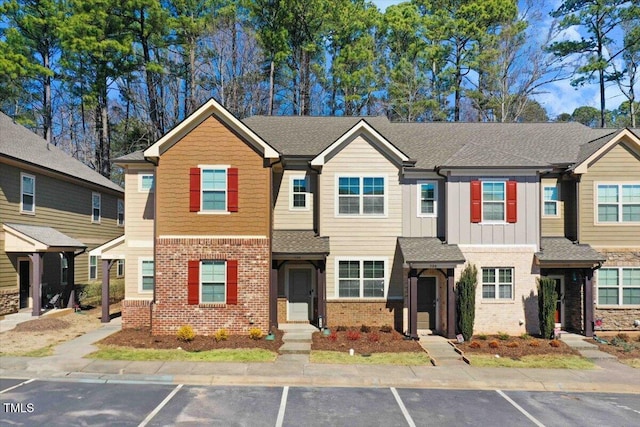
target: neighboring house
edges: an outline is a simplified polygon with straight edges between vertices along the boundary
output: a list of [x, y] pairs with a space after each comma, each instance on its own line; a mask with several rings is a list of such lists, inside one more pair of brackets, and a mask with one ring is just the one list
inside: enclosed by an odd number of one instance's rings
[[74, 304], [74, 288], [77, 284], [99, 279], [101, 275], [98, 259], [89, 257], [86, 251], [123, 234], [124, 228], [124, 193], [122, 188], [47, 142], [29, 130], [13, 122], [10, 117], [0, 114], [0, 314], [6, 314], [30, 307], [36, 316], [49, 304], [55, 295], [62, 296], [53, 300], [56, 306], [65, 306]]
[[[464, 123], [390, 123], [386, 118], [330, 117], [251, 117], [240, 122], [212, 99], [148, 150], [116, 160], [125, 165], [145, 161], [155, 164], [155, 221], [145, 231], [155, 249], [155, 287], [141, 303], [140, 286], [146, 276], [140, 264], [137, 276], [128, 276], [125, 307], [145, 305], [145, 321], [123, 312], [124, 325], [133, 327], [151, 324], [154, 333], [172, 332], [188, 323], [204, 334], [223, 328], [245, 333], [252, 327], [266, 328], [285, 322], [311, 322], [317, 325], [391, 325], [413, 337], [426, 328], [453, 338], [456, 331], [455, 282], [467, 262], [478, 267], [475, 331], [482, 332], [537, 333], [537, 279], [546, 274], [557, 279], [559, 293], [557, 323], [568, 329], [592, 335], [594, 321], [602, 318], [602, 327], [612, 327], [611, 315], [617, 317], [615, 328], [632, 329], [640, 304], [635, 295], [640, 286], [640, 234], [637, 204], [640, 171], [638, 137], [629, 130], [591, 129], [576, 123], [534, 124]], [[588, 216], [588, 208], [599, 211], [600, 220]], [[624, 169], [609, 166], [624, 159]], [[127, 198], [137, 195], [127, 184]], [[602, 267], [616, 259], [615, 268]], [[594, 201], [594, 190], [602, 196]]]

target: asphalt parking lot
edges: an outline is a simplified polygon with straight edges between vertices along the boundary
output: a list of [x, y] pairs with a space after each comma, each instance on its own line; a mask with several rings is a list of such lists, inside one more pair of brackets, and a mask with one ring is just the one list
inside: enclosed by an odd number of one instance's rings
[[377, 426], [495, 425], [500, 426], [640, 426], [640, 395], [618, 394], [539, 392], [487, 390], [462, 390], [374, 388], [270, 387], [205, 386], [124, 382], [107, 382], [100, 380], [77, 380], [71, 381], [0, 379], [0, 426], [173, 426], [178, 425], [201, 426]]

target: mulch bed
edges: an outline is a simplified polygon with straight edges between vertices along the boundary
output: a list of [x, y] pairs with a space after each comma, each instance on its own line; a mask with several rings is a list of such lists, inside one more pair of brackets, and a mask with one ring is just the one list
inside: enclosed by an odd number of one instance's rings
[[598, 345], [599, 350], [613, 355], [620, 359], [640, 359], [640, 335], [633, 336], [629, 336], [629, 334], [619, 334], [622, 335], [618, 337], [610, 336], [598, 336], [609, 342], [609, 344], [605, 344], [592, 339], [585, 339], [586, 342]]
[[283, 332], [277, 330], [275, 340], [271, 341], [265, 340], [264, 338], [256, 340], [252, 339], [248, 336], [234, 335], [230, 335], [227, 340], [218, 341], [212, 336], [197, 335], [191, 342], [180, 341], [175, 335], [160, 335], [152, 336], [149, 329], [124, 329], [100, 341], [99, 344], [126, 347], [154, 349], [175, 349], [179, 347], [186, 351], [197, 352], [218, 349], [235, 349], [258, 348], [277, 352], [282, 345]]
[[373, 330], [370, 332], [361, 332], [359, 328], [351, 328], [344, 331], [332, 331], [332, 334], [327, 336], [318, 331], [314, 333], [312, 339], [312, 350], [338, 351], [343, 352], [353, 349], [356, 354], [367, 354], [389, 352], [424, 352], [424, 350], [415, 340], [405, 340], [403, 335], [394, 330], [388, 332], [384, 332]]
[[71, 323], [65, 320], [58, 318], [47, 318], [45, 317], [24, 322], [17, 325], [14, 330], [18, 332], [34, 332], [53, 331], [58, 330], [65, 329], [71, 326]]
[[456, 346], [466, 354], [481, 354], [498, 355], [515, 359], [530, 355], [579, 355], [579, 353], [560, 340], [551, 340], [532, 337], [525, 339], [518, 337], [510, 337], [504, 341], [495, 336], [488, 336], [486, 340], [481, 340], [474, 337], [470, 342], [456, 343]]

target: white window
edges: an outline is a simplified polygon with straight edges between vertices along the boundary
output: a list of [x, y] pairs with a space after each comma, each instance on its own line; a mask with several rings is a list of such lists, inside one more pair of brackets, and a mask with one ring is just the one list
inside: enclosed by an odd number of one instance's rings
[[201, 261], [200, 270], [200, 303], [226, 303], [226, 261], [208, 260], [206, 261]]
[[418, 217], [433, 217], [437, 216], [437, 182], [419, 182], [417, 187], [418, 189]]
[[308, 181], [305, 176], [292, 176], [290, 182], [290, 210], [309, 210], [308, 201], [308, 194], [309, 190], [308, 185]]
[[20, 208], [21, 212], [26, 213], [35, 213], [35, 176], [21, 173], [21, 204]]
[[557, 186], [544, 186], [543, 191], [543, 216], [551, 217], [555, 217], [559, 216], [558, 201], [558, 190]]
[[92, 222], [95, 223], [100, 223], [101, 217], [101, 195], [98, 193], [92, 193]]
[[139, 192], [153, 192], [155, 187], [154, 180], [154, 175], [149, 173], [138, 173], [139, 180], [138, 187]]
[[611, 184], [597, 184], [597, 223], [617, 223], [640, 222], [640, 183], [622, 184], [613, 183]]
[[386, 280], [385, 274], [386, 270], [384, 260], [338, 260], [338, 296], [341, 298], [380, 298], [384, 297], [384, 291]]
[[385, 177], [375, 176], [366, 176], [348, 177], [342, 176], [337, 178], [337, 215], [385, 215], [385, 207], [386, 203], [385, 196], [386, 190]]
[[121, 259], [118, 259], [116, 265], [116, 273], [117, 277], [123, 277], [124, 275], [125, 260]]
[[96, 280], [98, 276], [98, 267], [97, 256], [90, 256], [89, 259], [89, 280]]
[[124, 226], [124, 200], [118, 198], [117, 203], [117, 225], [120, 226]]
[[501, 222], [505, 221], [506, 203], [506, 183], [503, 181], [482, 181], [482, 220], [489, 222]]
[[141, 259], [140, 262], [140, 292], [153, 292], [155, 283], [154, 270], [154, 260], [150, 259]]
[[482, 268], [482, 299], [488, 299], [511, 300], [513, 297], [513, 286], [514, 288], [513, 268]]
[[598, 301], [598, 305], [640, 305], [640, 267], [636, 268], [602, 268], [597, 271]]
[[208, 212], [227, 212], [227, 169], [218, 168], [214, 169], [204, 168], [201, 171], [201, 211]]

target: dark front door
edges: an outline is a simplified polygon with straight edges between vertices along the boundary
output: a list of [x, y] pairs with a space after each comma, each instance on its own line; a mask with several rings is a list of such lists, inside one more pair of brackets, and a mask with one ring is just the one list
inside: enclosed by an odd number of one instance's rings
[[417, 285], [417, 329], [425, 329], [436, 330], [436, 277], [419, 277]]
[[25, 260], [19, 260], [18, 263], [19, 276], [20, 290], [20, 309], [29, 307], [30, 281], [30, 262]]
[[556, 304], [555, 319], [555, 323], [564, 326], [564, 281], [562, 277], [554, 277], [556, 294], [557, 298]]

